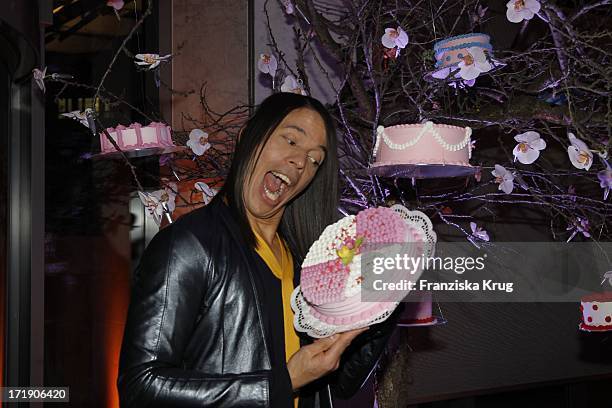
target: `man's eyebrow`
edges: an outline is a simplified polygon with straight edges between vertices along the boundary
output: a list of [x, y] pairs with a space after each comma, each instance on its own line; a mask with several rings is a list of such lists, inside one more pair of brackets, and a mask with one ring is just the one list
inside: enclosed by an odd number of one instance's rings
[[[294, 125], [287, 125], [283, 127], [286, 128], [290, 128], [295, 130], [303, 134], [304, 135], [306, 135], [306, 132], [301, 127]], [[325, 146], [321, 145], [317, 146], [322, 149], [325, 155], [326, 153], [327, 155], [327, 149]]]
[[305, 130], [298, 126], [294, 125], [287, 125], [283, 128], [290, 128], [298, 131], [305, 135], [307, 135], [306, 134]]

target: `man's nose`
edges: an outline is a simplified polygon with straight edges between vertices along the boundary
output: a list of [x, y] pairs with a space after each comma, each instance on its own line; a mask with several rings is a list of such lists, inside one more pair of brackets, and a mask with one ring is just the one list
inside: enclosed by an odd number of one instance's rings
[[295, 154], [291, 155], [288, 159], [289, 163], [295, 166], [296, 168], [301, 169], [303, 168], [306, 160], [306, 154], [301, 152], [297, 153], [297, 151]]

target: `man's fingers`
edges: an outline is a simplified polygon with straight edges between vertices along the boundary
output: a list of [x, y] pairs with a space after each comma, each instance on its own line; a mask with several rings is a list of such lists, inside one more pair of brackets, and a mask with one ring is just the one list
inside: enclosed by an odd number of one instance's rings
[[364, 332], [369, 328], [367, 327], [365, 328], [352, 330], [338, 334], [338, 338], [325, 353], [325, 359], [329, 361], [337, 362], [344, 351], [348, 347], [355, 337]]
[[318, 339], [306, 347], [310, 348], [316, 353], [323, 352], [327, 350], [338, 340], [340, 336], [339, 333], [331, 336], [323, 338]]

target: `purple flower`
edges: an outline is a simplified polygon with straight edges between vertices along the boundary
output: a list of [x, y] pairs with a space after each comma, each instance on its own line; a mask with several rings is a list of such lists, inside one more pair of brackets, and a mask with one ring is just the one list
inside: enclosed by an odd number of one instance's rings
[[172, 154], [164, 154], [159, 156], [159, 164], [160, 166], [164, 166], [168, 164], [172, 161]]
[[588, 238], [591, 237], [589, 230], [589, 223], [588, 219], [580, 217], [576, 217], [572, 224], [565, 229], [568, 231], [573, 230], [571, 235], [566, 242], [568, 242], [574, 238], [578, 233], [582, 233], [584, 237]]
[[277, 67], [277, 61], [273, 54], [261, 53], [258, 62], [258, 68], [262, 73], [271, 75], [273, 79], [276, 73]]
[[285, 12], [288, 14], [293, 14], [294, 12], [294, 6], [291, 0], [281, 0], [285, 9]]
[[606, 169], [602, 170], [597, 173], [597, 176], [600, 182], [600, 186], [604, 189], [604, 195], [602, 199], [607, 200], [609, 193], [612, 188], [612, 168], [608, 165]]
[[489, 237], [487, 231], [485, 230], [481, 227], [477, 227], [477, 224], [473, 222], [470, 222], [470, 225], [472, 232], [471, 236], [479, 239], [488, 242], [490, 238]]

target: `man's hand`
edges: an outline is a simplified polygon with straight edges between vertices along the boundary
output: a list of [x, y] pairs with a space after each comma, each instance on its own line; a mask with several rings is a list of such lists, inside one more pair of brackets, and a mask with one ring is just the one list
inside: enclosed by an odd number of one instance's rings
[[339, 367], [340, 358], [345, 349], [350, 345], [354, 338], [368, 329], [368, 327], [337, 334], [326, 338], [318, 339], [313, 343], [302, 347], [292, 356], [287, 364], [288, 371], [291, 379], [292, 385], [294, 391], [307, 384], [335, 370]]

